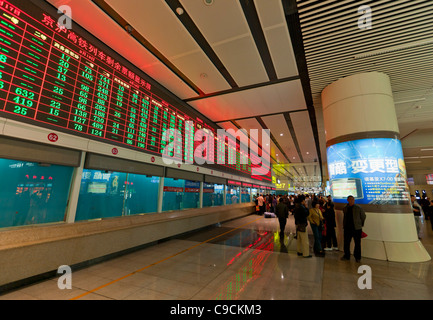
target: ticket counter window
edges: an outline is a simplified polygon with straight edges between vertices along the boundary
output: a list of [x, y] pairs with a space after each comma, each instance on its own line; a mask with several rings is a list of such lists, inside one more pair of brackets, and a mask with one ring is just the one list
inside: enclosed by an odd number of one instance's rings
[[0, 175], [2, 179], [0, 186], [0, 228], [50, 223], [61, 222], [65, 221], [65, 214], [73, 170], [73, 167], [62, 166], [12, 160], [0, 159]]
[[200, 182], [180, 179], [165, 178], [164, 184], [163, 205], [162, 211], [171, 211], [187, 209], [195, 208], [199, 208], [200, 194]]
[[212, 184], [210, 184], [204, 183], [203, 188], [203, 207], [206, 207], [219, 206], [223, 205], [224, 187], [224, 185]]
[[76, 215], [76, 221], [100, 219], [103, 218], [122, 216], [124, 203], [124, 198], [127, 179], [127, 173], [109, 172], [98, 170], [84, 170], [82, 177]]
[[157, 212], [158, 193], [159, 189], [160, 178], [158, 177], [141, 175], [137, 174], [128, 174], [127, 179], [125, 201], [124, 211], [124, 215], [144, 214], [149, 213], [153, 213]]
[[243, 203], [247, 203], [252, 201], [251, 198], [251, 188], [247, 187], [242, 187], [241, 190], [241, 202]]
[[227, 186], [226, 201], [226, 203], [227, 205], [232, 204], [238, 204], [240, 201], [240, 193], [239, 189], [241, 188], [234, 186]]
[[82, 178], [80, 192], [77, 209], [76, 220], [79, 221], [139, 214], [151, 213], [157, 211], [157, 204], [159, 184], [160, 180], [159, 177], [148, 177], [144, 175], [96, 170], [84, 170]]

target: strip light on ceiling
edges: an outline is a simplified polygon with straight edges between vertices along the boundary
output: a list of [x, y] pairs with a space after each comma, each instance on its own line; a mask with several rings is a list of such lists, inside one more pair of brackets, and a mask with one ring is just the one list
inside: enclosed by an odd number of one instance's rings
[[424, 101], [427, 99], [425, 98], [418, 98], [420, 99], [415, 99], [402, 101], [394, 102], [394, 104], [401, 104], [408, 103], [417, 102]]
[[356, 59], [360, 59], [385, 54], [412, 48], [428, 45], [433, 44], [433, 38], [429, 38], [431, 39], [427, 39], [413, 42], [395, 46], [390, 47], [378, 50], [371, 51], [364, 53], [356, 55], [352, 58]]

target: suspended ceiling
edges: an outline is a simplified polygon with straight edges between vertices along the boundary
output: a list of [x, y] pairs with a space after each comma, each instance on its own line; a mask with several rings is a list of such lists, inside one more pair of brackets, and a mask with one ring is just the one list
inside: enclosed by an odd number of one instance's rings
[[[405, 0], [350, 1], [345, 0], [148, 0], [46, 0], [57, 7], [64, 4], [71, 6], [74, 20], [199, 112], [224, 129], [271, 129], [270, 153], [276, 176], [292, 184], [309, 187], [320, 185], [326, 177], [326, 154], [320, 93], [329, 83], [358, 72], [373, 71], [385, 72], [391, 77], [400, 129], [405, 155], [418, 159], [406, 159], [409, 172], [425, 172], [433, 168], [433, 133], [433, 43], [364, 58], [353, 58], [363, 53], [421, 40], [432, 39], [433, 5], [431, 1]], [[357, 23], [359, 18], [358, 7], [364, 4], [372, 6], [373, 26], [370, 30], [360, 30]], [[131, 34], [126, 33], [125, 26], [132, 26]]]
[[[322, 115], [321, 92], [327, 85], [339, 79], [356, 73], [374, 71], [386, 73], [390, 77], [407, 170], [409, 175], [433, 173], [433, 2], [416, 0], [382, 0], [368, 1], [364, 0], [352, 1], [345, 0], [333, 1], [297, 0], [299, 15], [312, 94], [318, 120], [318, 130], [325, 172], [326, 168], [325, 141]], [[361, 19], [366, 12], [357, 10], [363, 5], [368, 5], [371, 9], [371, 28], [359, 28], [358, 21], [365, 26], [368, 21]]]

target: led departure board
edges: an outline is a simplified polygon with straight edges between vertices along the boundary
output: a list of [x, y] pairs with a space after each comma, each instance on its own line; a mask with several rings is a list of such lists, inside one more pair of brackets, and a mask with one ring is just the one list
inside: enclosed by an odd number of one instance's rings
[[[217, 136], [217, 128], [203, 119], [171, 96], [150, 78], [122, 57], [78, 26], [68, 29], [59, 25], [55, 10], [42, 1], [24, 1], [10, 0], [0, 2], [0, 112], [2, 116], [46, 127], [54, 127], [58, 130], [140, 150], [146, 152], [161, 155], [169, 141], [163, 139], [165, 130], [175, 129], [182, 134], [171, 138], [177, 142], [170, 152], [178, 160], [188, 163], [193, 163], [195, 146], [194, 135], [198, 129], [205, 129]], [[225, 153], [224, 166], [238, 174], [251, 176], [251, 159], [242, 165], [240, 159], [249, 155], [241, 154], [238, 141], [236, 147], [230, 149], [230, 143], [219, 144], [228, 149]], [[217, 164], [218, 141], [215, 137], [214, 146], [201, 156], [205, 159], [213, 159]]]

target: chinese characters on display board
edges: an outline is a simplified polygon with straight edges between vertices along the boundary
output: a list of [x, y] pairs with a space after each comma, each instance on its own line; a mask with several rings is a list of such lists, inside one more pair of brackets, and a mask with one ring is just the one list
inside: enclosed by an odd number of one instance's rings
[[[6, 117], [46, 127], [51, 127], [82, 136], [161, 155], [169, 142], [163, 139], [165, 130], [174, 129], [182, 134], [169, 138], [176, 141], [175, 147], [168, 151], [178, 160], [187, 163], [193, 163], [194, 151], [198, 143], [194, 139], [194, 133], [200, 129], [210, 130], [217, 138], [217, 130], [192, 113], [185, 107], [181, 105], [175, 107], [167, 101], [174, 98], [165, 99], [163, 91], [151, 83], [144, 74], [107, 47], [80, 29], [67, 29], [59, 25], [56, 18], [37, 6], [31, 1], [0, 1], [0, 115]], [[240, 149], [238, 144], [237, 150], [225, 153], [225, 167], [245, 176], [251, 176], [251, 160], [246, 164], [240, 164]], [[211, 159], [216, 163], [218, 143], [215, 139], [214, 148], [202, 156]]]

